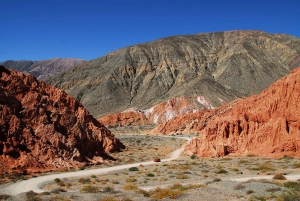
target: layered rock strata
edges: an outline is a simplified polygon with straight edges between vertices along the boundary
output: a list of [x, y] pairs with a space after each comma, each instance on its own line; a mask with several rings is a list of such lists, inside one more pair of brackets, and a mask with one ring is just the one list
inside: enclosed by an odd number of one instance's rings
[[119, 140], [112, 135], [110, 131], [101, 124], [76, 100], [61, 90], [49, 85], [42, 81], [38, 81], [35, 77], [11, 70], [0, 65], [0, 168], [0, 173], [16, 171], [26, 171], [31, 172], [81, 166], [87, 163], [102, 163], [104, 159], [113, 159], [109, 156], [109, 152], [119, 151], [125, 147]]
[[[230, 155], [255, 155], [265, 157], [278, 157], [286, 155], [290, 155], [300, 157], [300, 109], [299, 105], [300, 95], [300, 68], [294, 70], [287, 76], [272, 84], [268, 89], [263, 91], [260, 95], [255, 95], [244, 99], [240, 99], [209, 112], [198, 119], [194, 116], [186, 121], [191, 122], [198, 120], [195, 127], [190, 131], [186, 130], [185, 132], [196, 131], [200, 133], [199, 137], [192, 140], [189, 145], [185, 147], [185, 153], [194, 154], [205, 157]], [[176, 124], [180, 127], [183, 119]], [[175, 119], [168, 124], [175, 124]]]

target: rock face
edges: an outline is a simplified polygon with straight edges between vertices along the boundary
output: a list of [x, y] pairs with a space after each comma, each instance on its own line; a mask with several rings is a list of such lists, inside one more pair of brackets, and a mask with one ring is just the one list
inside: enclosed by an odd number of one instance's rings
[[82, 64], [88, 61], [84, 60], [68, 58], [54, 58], [56, 59], [51, 59], [39, 61], [27, 61], [29, 60], [19, 61], [9, 60], [2, 62], [0, 62], [0, 65], [2, 65], [11, 69], [19, 71], [30, 74], [34, 76], [39, 80], [45, 80], [50, 77], [69, 68]]
[[64, 90], [78, 100], [96, 117], [102, 117], [108, 114], [119, 113], [130, 108], [138, 108], [142, 110], [146, 110], [159, 104], [177, 97], [194, 98], [198, 96], [205, 98], [210, 106], [217, 107], [234, 99], [259, 93], [277, 80], [286, 75], [293, 69], [300, 64], [300, 39], [291, 36], [280, 34], [270, 34], [258, 31], [230, 31], [223, 32], [170, 37], [151, 42], [128, 47], [113, 52], [105, 56], [68, 70], [50, 78], [47, 82]]
[[111, 158], [107, 153], [125, 148], [123, 144], [116, 138], [101, 124], [76, 100], [61, 90], [46, 84], [42, 81], [38, 81], [35, 77], [11, 70], [9, 70], [0, 65], [0, 162], [0, 174], [12, 171], [22, 171], [26, 170], [29, 172], [33, 171], [52, 170], [58, 168], [75, 167], [87, 163], [101, 163], [104, 159]]
[[160, 124], [166, 122], [171, 119], [179, 115], [192, 113], [196, 112], [195, 108], [203, 109], [206, 107], [213, 108], [206, 101], [204, 97], [197, 97], [186, 99], [188, 98], [179, 97], [181, 98], [174, 98], [170, 100], [157, 105], [146, 110], [136, 109], [137, 108], [132, 108], [120, 113], [109, 114], [104, 117], [98, 119], [101, 123], [107, 126], [114, 126], [112, 127], [123, 126], [141, 125], [150, 124]]
[[[300, 95], [300, 68], [292, 70], [291, 74], [281, 79], [259, 95], [255, 95], [248, 98], [237, 100], [232, 103], [222, 106], [215, 110], [208, 112], [201, 118], [198, 119], [197, 126], [193, 127], [191, 131], [196, 130], [202, 134], [194, 140], [186, 147], [185, 152], [188, 153], [206, 157], [209, 156], [223, 156], [228, 154], [237, 155], [245, 155], [252, 154], [265, 157], [277, 157], [285, 155], [291, 155], [300, 157], [300, 109], [299, 105]], [[196, 120], [195, 115], [187, 121], [190, 123]], [[172, 123], [175, 124], [175, 117]]]

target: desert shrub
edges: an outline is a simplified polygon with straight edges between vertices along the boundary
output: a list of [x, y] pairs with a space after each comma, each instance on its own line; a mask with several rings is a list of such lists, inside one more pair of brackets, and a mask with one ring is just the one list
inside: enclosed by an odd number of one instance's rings
[[80, 169], [78, 170], [83, 170], [87, 167], [84, 166], [82, 166], [78, 168]]
[[255, 192], [251, 189], [250, 189], [246, 191], [246, 195], [247, 193], [248, 195], [253, 193]]
[[237, 172], [241, 171], [240, 170], [236, 168], [232, 168], [231, 171]]
[[[52, 193], [47, 191], [46, 191], [38, 194], [40, 195], [38, 196], [43, 196], [50, 195]], [[0, 198], [0, 200], [1, 200], [1, 199]]]
[[114, 190], [114, 188], [110, 186], [107, 186], [103, 188], [103, 192], [113, 192]]
[[268, 162], [263, 162], [265, 163], [259, 164], [258, 163], [256, 168], [252, 168], [252, 170], [258, 170], [264, 173], [266, 172], [273, 171], [275, 170], [272, 164]]
[[143, 189], [137, 189], [135, 192], [144, 196], [145, 197], [150, 197], [150, 193], [147, 191]]
[[165, 189], [158, 188], [152, 191], [150, 191], [151, 196], [150, 197], [150, 198], [157, 199], [165, 199], [163, 198], [177, 199], [178, 195], [183, 194], [183, 192], [179, 190]]
[[81, 178], [77, 181], [83, 184], [88, 184], [92, 181], [88, 178]]
[[131, 167], [130, 166], [129, 171], [137, 171], [140, 170], [136, 167]]
[[58, 178], [55, 178], [54, 181], [56, 183], [58, 183], [62, 181]]
[[31, 190], [25, 193], [26, 199], [28, 201], [41, 201], [43, 200], [39, 197], [37, 197], [38, 195], [39, 194]]
[[197, 156], [193, 154], [193, 156], [192, 154], [190, 158], [193, 159], [197, 158]]
[[243, 159], [239, 161], [238, 164], [248, 164], [250, 162], [247, 160], [243, 160]]
[[273, 179], [280, 180], [286, 180], [286, 177], [282, 174], [275, 174], [273, 178]]
[[55, 194], [62, 192], [66, 192], [66, 190], [62, 188], [56, 188], [54, 189], [53, 190], [52, 188], [51, 193], [57, 193]]
[[99, 188], [95, 186], [89, 185], [85, 186], [80, 190], [80, 192], [87, 193], [95, 193], [99, 192]]
[[233, 190], [241, 190], [245, 188], [245, 186], [241, 183], [238, 184], [233, 187]]
[[189, 165], [184, 165], [179, 168], [181, 170], [188, 170], [193, 168]]
[[257, 200], [261, 201], [265, 201], [269, 198], [267, 196], [259, 195], [253, 195], [247, 200], [250, 201], [257, 201]]
[[107, 196], [102, 198], [98, 201], [119, 201], [119, 199], [118, 199], [113, 196]]
[[215, 178], [214, 177], [213, 182], [220, 182], [222, 180], [219, 178]]
[[6, 200], [12, 196], [5, 194], [0, 194], [0, 200]]
[[114, 184], [119, 184], [119, 181], [115, 180], [112, 180], [111, 183]]
[[133, 183], [137, 181], [135, 178], [134, 178], [128, 177], [130, 178], [126, 178], [125, 181], [127, 183]]
[[153, 177], [156, 176], [152, 173], [149, 173], [148, 172], [147, 177]]
[[189, 176], [184, 174], [180, 174], [175, 177], [178, 179], [188, 179], [191, 177]]
[[55, 196], [53, 197], [52, 197], [48, 200], [55, 201], [70, 201], [72, 200], [59, 196]]
[[177, 183], [175, 184], [174, 184], [168, 188], [175, 190], [173, 189], [175, 189], [183, 191], [191, 189], [194, 189], [203, 187], [206, 185], [200, 184], [196, 184], [184, 185]]
[[91, 175], [91, 178], [96, 178], [96, 175]]
[[229, 173], [227, 171], [223, 169], [219, 169], [219, 170], [215, 172], [218, 174], [224, 174]]
[[292, 189], [284, 191], [278, 196], [277, 200], [280, 201], [300, 201], [300, 193], [299, 191], [291, 190]]
[[65, 183], [61, 181], [56, 184], [62, 187], [65, 186]]
[[298, 182], [286, 182], [285, 184], [284, 182], [284, 187], [291, 189], [293, 189], [297, 191], [300, 191], [300, 183]]
[[293, 166], [295, 168], [300, 168], [300, 163], [294, 163]]
[[123, 187], [124, 190], [137, 190], [138, 188], [136, 185], [132, 184], [125, 184]]

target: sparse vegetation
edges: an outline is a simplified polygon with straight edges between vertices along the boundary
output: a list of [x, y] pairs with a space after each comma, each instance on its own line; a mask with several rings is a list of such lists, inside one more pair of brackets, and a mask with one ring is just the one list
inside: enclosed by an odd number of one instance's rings
[[9, 199], [10, 197], [11, 199], [11, 196], [6, 194], [0, 194], [0, 201]]
[[132, 184], [125, 184], [123, 187], [124, 190], [137, 190], [138, 188], [136, 185]]
[[95, 193], [99, 192], [99, 188], [95, 186], [89, 185], [85, 186], [80, 190], [80, 192], [87, 193]]
[[164, 199], [166, 198], [175, 199], [179, 196], [178, 195], [184, 194], [183, 191], [177, 190], [167, 189], [157, 188], [151, 191], [150, 192], [150, 198], [157, 199]]
[[102, 201], [118, 201], [120, 200], [113, 196], [106, 196], [101, 199], [99, 200]]
[[220, 170], [216, 171], [216, 174], [224, 174], [229, 173], [227, 171], [223, 169], [218, 169]]

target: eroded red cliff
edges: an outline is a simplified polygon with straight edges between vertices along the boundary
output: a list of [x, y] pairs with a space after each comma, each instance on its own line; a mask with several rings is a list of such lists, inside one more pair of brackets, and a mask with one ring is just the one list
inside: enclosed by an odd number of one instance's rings
[[[228, 154], [235, 155], [247, 155], [251, 154], [266, 157], [279, 157], [285, 155], [290, 155], [300, 157], [300, 108], [299, 104], [300, 96], [300, 68], [294, 70], [287, 76], [274, 83], [266, 90], [259, 95], [235, 101], [210, 112], [201, 118], [187, 118], [186, 122], [190, 123], [197, 121], [196, 125], [191, 131], [189, 127], [184, 132], [200, 132], [200, 136], [191, 141], [189, 145], [185, 147], [185, 152], [191, 154], [196, 154], [203, 157], [214, 156], [223, 156]], [[173, 118], [173, 124], [180, 125], [184, 124], [183, 120], [175, 122]], [[170, 132], [172, 128], [167, 131]]]
[[0, 153], [0, 173], [16, 171], [29, 171], [27, 172], [49, 170], [80, 166], [86, 163], [101, 163], [104, 159], [111, 158], [107, 153], [125, 148], [123, 144], [116, 138], [101, 124], [77, 101], [63, 91], [38, 80], [33, 76], [10, 70], [0, 66]]

